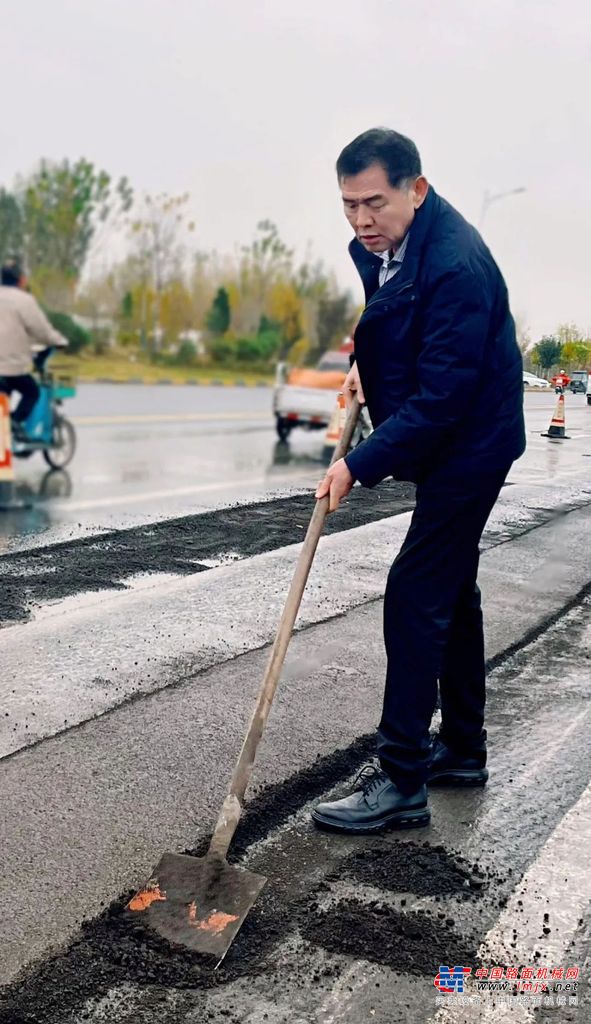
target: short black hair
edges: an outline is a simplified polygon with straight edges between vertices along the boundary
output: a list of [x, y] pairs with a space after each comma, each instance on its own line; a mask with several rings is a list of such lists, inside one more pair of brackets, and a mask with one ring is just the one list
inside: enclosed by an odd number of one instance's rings
[[23, 275], [21, 264], [18, 259], [11, 257], [5, 259], [0, 271], [0, 277], [2, 285], [7, 286], [18, 286]]
[[400, 188], [407, 180], [417, 178], [422, 172], [420, 155], [414, 142], [407, 137], [393, 130], [385, 128], [373, 128], [360, 135], [345, 147], [339, 155], [336, 165], [338, 179], [359, 174], [373, 164], [380, 164], [385, 170], [390, 185], [394, 188]]

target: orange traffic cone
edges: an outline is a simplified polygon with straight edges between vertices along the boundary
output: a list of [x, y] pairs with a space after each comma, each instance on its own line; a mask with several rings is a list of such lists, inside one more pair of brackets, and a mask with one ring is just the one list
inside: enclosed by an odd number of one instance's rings
[[343, 392], [339, 392], [337, 396], [337, 401], [326, 432], [324, 444], [326, 448], [335, 448], [342, 436], [346, 418], [346, 406]]
[[10, 402], [6, 395], [0, 393], [0, 510], [8, 510], [29, 507], [26, 503], [14, 497], [14, 470], [12, 458], [10, 407]]
[[553, 439], [570, 439], [566, 434], [565, 415], [565, 398], [563, 393], [559, 393], [557, 402], [548, 431], [540, 435]]
[[346, 420], [346, 407], [343, 393], [339, 392], [337, 396], [337, 401], [335, 405], [334, 410], [328, 425], [323, 446], [322, 458], [324, 462], [330, 462], [335, 448], [341, 438]]

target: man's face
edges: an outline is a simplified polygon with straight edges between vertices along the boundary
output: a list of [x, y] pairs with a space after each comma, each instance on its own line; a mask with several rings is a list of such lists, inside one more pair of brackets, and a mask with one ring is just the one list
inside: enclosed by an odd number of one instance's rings
[[415, 212], [424, 200], [428, 190], [427, 180], [421, 176], [410, 182], [409, 187], [394, 188], [390, 185], [386, 172], [377, 162], [358, 174], [340, 179], [340, 186], [345, 213], [358, 239], [369, 252], [377, 253], [390, 249], [396, 249], [403, 240], [414, 218]]

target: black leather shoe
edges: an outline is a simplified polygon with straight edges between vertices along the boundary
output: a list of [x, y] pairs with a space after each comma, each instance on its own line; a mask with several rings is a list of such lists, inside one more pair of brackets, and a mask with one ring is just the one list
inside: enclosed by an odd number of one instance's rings
[[457, 787], [484, 786], [488, 779], [489, 773], [485, 766], [486, 760], [486, 746], [472, 755], [467, 757], [454, 753], [439, 736], [434, 736], [432, 751], [432, 758], [429, 770], [428, 786], [452, 786]]
[[425, 827], [430, 821], [430, 812], [427, 806], [427, 788], [423, 786], [411, 796], [405, 796], [380, 768], [370, 763], [362, 769], [356, 779], [356, 788], [350, 796], [337, 801], [321, 803], [312, 811], [312, 819], [317, 826], [323, 829], [357, 834], [372, 833], [391, 828]]

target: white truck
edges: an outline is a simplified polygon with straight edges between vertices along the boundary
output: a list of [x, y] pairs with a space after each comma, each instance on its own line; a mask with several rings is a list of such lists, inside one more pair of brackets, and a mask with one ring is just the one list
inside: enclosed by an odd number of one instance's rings
[[[309, 430], [326, 430], [335, 407], [336, 397], [342, 386], [349, 368], [349, 357], [353, 345], [349, 342], [340, 349], [324, 353], [315, 369], [289, 369], [286, 363], [278, 364], [273, 397], [273, 409], [278, 437], [283, 442], [287, 441], [292, 430], [297, 426]], [[367, 411], [363, 410], [359, 425], [352, 443], [357, 443], [372, 431]]]

